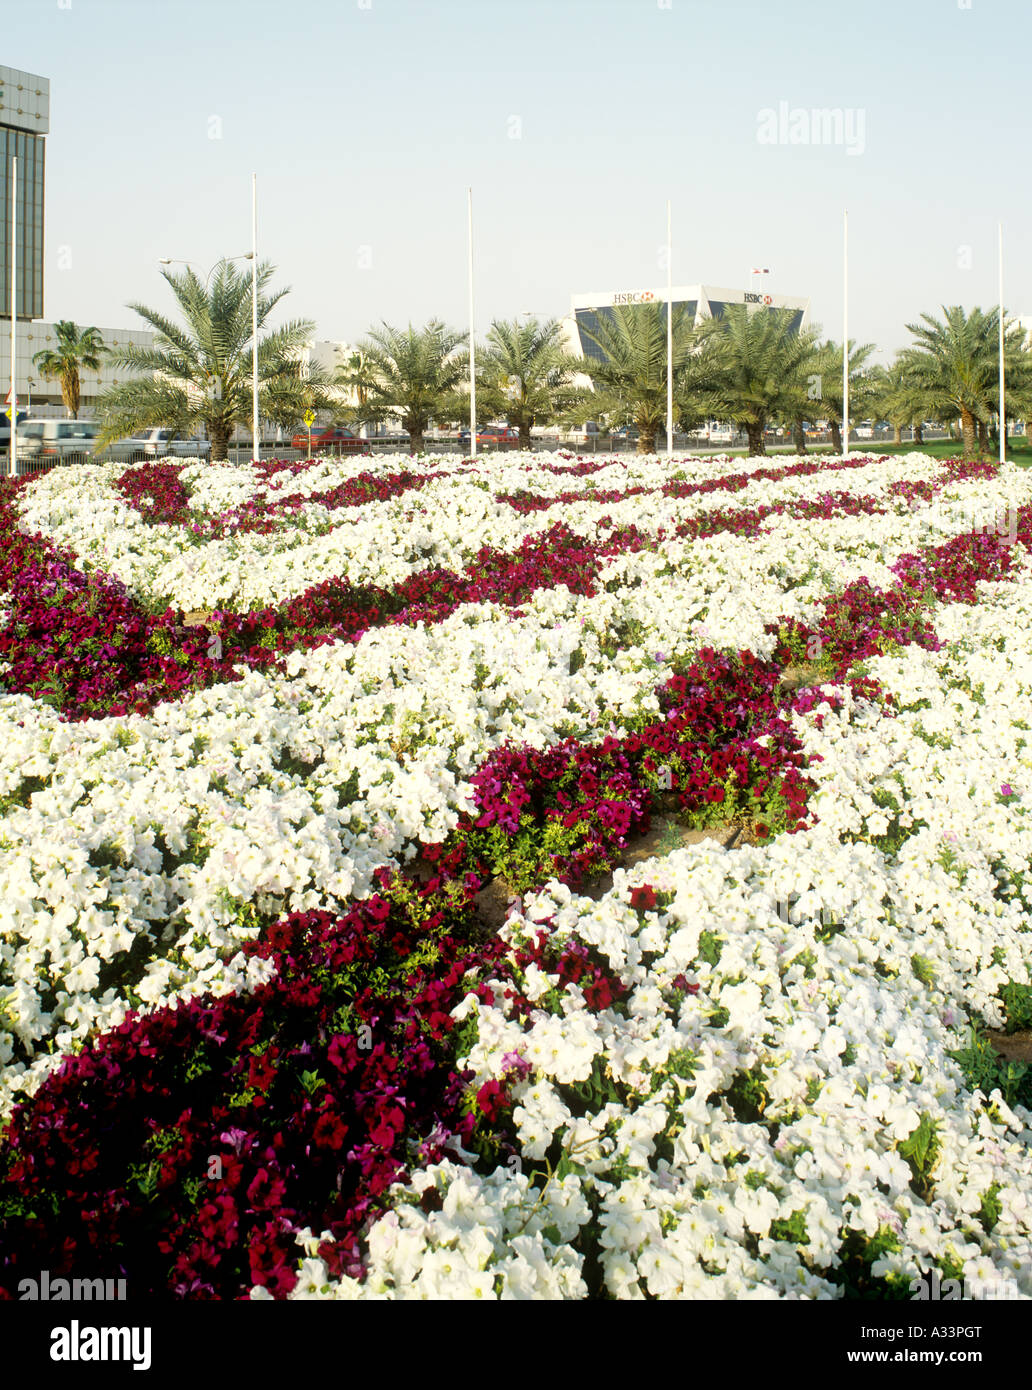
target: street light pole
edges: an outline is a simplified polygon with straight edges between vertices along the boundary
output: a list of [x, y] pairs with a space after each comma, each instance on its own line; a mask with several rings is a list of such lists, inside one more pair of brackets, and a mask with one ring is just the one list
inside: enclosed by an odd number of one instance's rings
[[672, 335], [672, 259], [671, 202], [668, 198], [667, 209], [667, 346], [667, 452], [668, 460], [672, 458], [673, 450], [673, 366]]
[[843, 235], [843, 404], [843, 435], [842, 450], [844, 458], [849, 452], [849, 349], [848, 326], [848, 212], [844, 210]]
[[470, 436], [471, 458], [476, 458], [476, 391], [475, 368], [474, 313], [473, 241], [472, 196], [472, 188], [468, 187], [468, 282], [470, 323], [469, 330], [470, 380]]
[[258, 382], [258, 324], [257, 301], [257, 221], [256, 174], [252, 173], [252, 375], [252, 423], [253, 435], [252, 462], [257, 463], [260, 457], [259, 429]]
[[16, 379], [17, 327], [17, 241], [16, 237], [17, 223], [16, 216], [17, 194], [17, 157], [12, 157], [11, 210], [11, 367], [10, 412], [11, 426], [10, 435], [9, 464], [11, 476], [17, 477], [17, 402]]
[[1003, 248], [1002, 221], [998, 225], [999, 279], [999, 360], [998, 364], [999, 384], [999, 463], [1004, 464], [1006, 457], [1006, 412], [1005, 408], [1004, 323], [1003, 262]]

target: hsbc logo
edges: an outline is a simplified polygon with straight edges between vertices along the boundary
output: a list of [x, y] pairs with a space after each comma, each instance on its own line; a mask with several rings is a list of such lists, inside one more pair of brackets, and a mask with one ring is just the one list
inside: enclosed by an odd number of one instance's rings
[[653, 291], [645, 291], [641, 292], [624, 292], [618, 293], [613, 296], [613, 305], [646, 303], [654, 301], [656, 297]]

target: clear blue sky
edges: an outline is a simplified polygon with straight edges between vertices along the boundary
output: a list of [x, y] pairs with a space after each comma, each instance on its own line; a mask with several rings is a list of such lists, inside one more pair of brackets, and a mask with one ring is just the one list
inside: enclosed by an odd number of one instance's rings
[[[315, 319], [318, 337], [356, 341], [374, 322], [421, 323], [433, 315], [466, 327], [466, 187], [474, 187], [478, 329], [523, 310], [562, 315], [573, 292], [662, 285], [667, 197], [674, 203], [674, 281], [746, 287], [751, 266], [770, 266], [769, 290], [811, 296], [813, 319], [841, 337], [841, 209], [850, 212], [851, 335], [890, 351], [908, 341], [904, 323], [943, 304], [990, 305], [996, 298], [996, 226], [1005, 223], [1008, 309], [1032, 313], [1032, 269], [1023, 246], [1032, 228], [1032, 175], [1028, 173], [1030, 0], [829, 0], [258, 0], [5, 0], [0, 62], [51, 78], [51, 132], [48, 138], [46, 316], [114, 327], [142, 326], [126, 303], [172, 308], [155, 261], [165, 254], [202, 264], [250, 249], [250, 171], [258, 174], [260, 255], [279, 267], [275, 283], [291, 285], [280, 315]], [[854, 144], [763, 142], [760, 113], [786, 110], [840, 109]]]

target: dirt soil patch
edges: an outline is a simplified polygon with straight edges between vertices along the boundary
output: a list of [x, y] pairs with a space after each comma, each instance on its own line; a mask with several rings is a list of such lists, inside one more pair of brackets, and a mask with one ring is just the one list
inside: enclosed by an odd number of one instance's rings
[[801, 688], [820, 683], [820, 667], [812, 662], [788, 666], [784, 669], [779, 679], [779, 684], [787, 691], [793, 693]]
[[183, 625], [187, 627], [207, 625], [212, 617], [213, 610], [194, 610], [183, 615]]
[[1007, 1034], [993, 1030], [987, 1030], [992, 1045], [1004, 1060], [1026, 1062], [1032, 1064], [1032, 1030], [1025, 1030]]

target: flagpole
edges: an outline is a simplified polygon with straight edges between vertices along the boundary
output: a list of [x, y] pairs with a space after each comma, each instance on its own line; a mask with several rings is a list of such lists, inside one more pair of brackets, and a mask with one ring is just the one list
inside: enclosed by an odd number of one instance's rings
[[667, 259], [668, 265], [667, 294], [667, 451], [668, 459], [672, 458], [673, 450], [673, 362], [672, 339], [672, 241], [671, 202], [668, 198], [667, 211]]
[[848, 212], [844, 209], [843, 234], [843, 430], [842, 451], [844, 457], [849, 454], [849, 354], [848, 321]]
[[17, 402], [16, 379], [17, 331], [17, 220], [16, 216], [17, 194], [17, 156], [12, 158], [11, 207], [11, 377], [10, 397], [11, 425], [10, 433], [9, 466], [11, 477], [17, 477]]
[[1003, 248], [1002, 221], [998, 225], [999, 296], [999, 463], [1004, 464], [1006, 457], [1006, 411], [1005, 407], [1004, 318], [1003, 263]]
[[474, 331], [474, 296], [472, 188], [468, 187], [468, 280], [470, 325], [469, 330], [470, 386], [470, 456], [475, 459], [477, 442], [476, 415], [475, 352]]
[[256, 174], [252, 173], [252, 401], [253, 463], [258, 464], [260, 457], [258, 385], [258, 337], [257, 308], [257, 221]]

